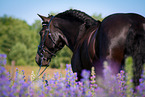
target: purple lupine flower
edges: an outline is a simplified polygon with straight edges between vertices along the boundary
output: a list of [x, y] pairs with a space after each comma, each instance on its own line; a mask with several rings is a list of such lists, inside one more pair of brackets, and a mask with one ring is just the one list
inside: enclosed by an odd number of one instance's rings
[[7, 60], [6, 59], [7, 55], [5, 54], [0, 54], [0, 65], [6, 65]]
[[117, 74], [117, 78], [119, 89], [119, 93], [120, 91], [119, 95], [122, 96], [126, 96], [126, 85], [125, 76], [125, 72], [122, 70], [121, 69], [120, 73]]
[[0, 54], [0, 57], [5, 58], [8, 56], [5, 54]]
[[81, 79], [81, 80], [83, 84], [83, 96], [91, 97], [89, 96], [91, 95], [90, 92], [89, 86], [90, 84], [89, 78], [90, 76], [90, 71], [84, 70], [83, 69], [81, 76], [82, 74], [83, 79]]
[[[136, 87], [137, 92], [138, 96], [140, 96], [144, 97], [145, 95], [145, 71], [143, 71], [141, 77], [143, 78], [139, 79], [140, 84], [138, 84], [140, 85]], [[144, 70], [145, 70], [145, 69], [144, 68]]]
[[[109, 71], [105, 71], [106, 75], [108, 74], [107, 80], [103, 81], [106, 83], [103, 83], [105, 87], [100, 87], [94, 82], [90, 82], [88, 78], [89, 78], [89, 73], [87, 76], [87, 71], [81, 75], [85, 75], [83, 80], [81, 81], [83, 82], [75, 82], [76, 78], [76, 74], [72, 73], [70, 65], [68, 66], [67, 67], [67, 73], [66, 77], [68, 78], [62, 78], [61, 74], [57, 73], [55, 73], [53, 78], [51, 79], [47, 79], [47, 81], [45, 84], [42, 80], [45, 78], [35, 80], [32, 83], [29, 76], [27, 83], [24, 79], [25, 78], [24, 74], [24, 71], [22, 71], [22, 74], [18, 72], [18, 68], [16, 71], [16, 77], [14, 81], [13, 82], [10, 80], [8, 75], [4, 67], [2, 66], [0, 66], [0, 87], [1, 85], [0, 91], [0, 95], [3, 96], [8, 96], [12, 97], [19, 96], [28, 96], [33, 97], [37, 96], [46, 97], [59, 97], [81, 97], [85, 96], [86, 97], [126, 97], [126, 87], [125, 75], [124, 71], [120, 71], [116, 78], [116, 76], [109, 75]], [[140, 97], [144, 97], [145, 95], [145, 79], [142, 74], [142, 78], [140, 80], [140, 84], [137, 88], [137, 92], [133, 95]], [[95, 78], [94, 77], [93, 75], [91, 79]], [[131, 90], [132, 92], [134, 91], [132, 90]], [[57, 83], [56, 81], [57, 79]]]
[[54, 72], [54, 78], [56, 82], [59, 78], [59, 73], [57, 71], [55, 74]]
[[24, 70], [22, 70], [22, 77], [23, 75], [22, 79], [25, 81], [26, 81], [25, 76]]
[[70, 64], [66, 64], [66, 71], [71, 69], [71, 65]]
[[70, 83], [73, 75], [71, 67], [71, 65], [67, 64], [66, 65], [66, 71], [65, 84], [68, 89], [70, 87]]
[[26, 83], [22, 83], [22, 86], [20, 88], [19, 97], [27, 97], [28, 95], [28, 88], [29, 84]]
[[42, 77], [42, 82], [44, 82], [46, 77], [46, 73], [44, 73]]
[[83, 70], [81, 75], [83, 75], [81, 76], [85, 79], [89, 79], [90, 75], [90, 71], [86, 70]]
[[0, 65], [0, 94], [2, 97], [9, 96], [9, 95], [11, 91], [10, 87], [11, 83], [11, 81], [10, 81], [8, 76], [9, 76], [4, 67]]

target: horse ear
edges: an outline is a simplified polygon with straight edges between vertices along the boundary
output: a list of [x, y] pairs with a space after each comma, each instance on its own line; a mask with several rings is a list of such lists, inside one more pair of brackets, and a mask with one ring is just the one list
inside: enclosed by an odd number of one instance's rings
[[48, 18], [39, 14], [36, 14], [44, 21], [48, 20]]

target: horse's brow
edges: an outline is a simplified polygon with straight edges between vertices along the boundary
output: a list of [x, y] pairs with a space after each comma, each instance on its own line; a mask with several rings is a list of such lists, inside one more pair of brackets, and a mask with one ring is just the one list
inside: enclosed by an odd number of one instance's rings
[[42, 22], [42, 24], [48, 24], [48, 22]]

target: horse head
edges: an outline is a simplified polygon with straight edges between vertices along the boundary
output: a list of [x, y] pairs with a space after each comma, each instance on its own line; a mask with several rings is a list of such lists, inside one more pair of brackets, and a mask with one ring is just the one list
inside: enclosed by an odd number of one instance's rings
[[39, 66], [47, 66], [50, 61], [53, 55], [54, 57], [55, 55], [55, 53], [64, 47], [65, 44], [67, 44], [67, 41], [64, 35], [63, 35], [61, 30], [57, 26], [55, 22], [55, 17], [51, 15], [48, 17], [42, 16], [38, 14], [38, 15], [42, 20], [43, 21], [42, 24], [42, 28], [39, 33], [40, 35], [40, 44], [38, 46], [38, 50], [35, 58], [36, 62]]

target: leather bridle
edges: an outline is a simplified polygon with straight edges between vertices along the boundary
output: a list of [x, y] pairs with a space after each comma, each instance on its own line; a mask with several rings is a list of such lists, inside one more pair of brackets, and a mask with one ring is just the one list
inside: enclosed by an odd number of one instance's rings
[[[44, 56], [42, 52], [46, 52], [50, 54], [51, 56], [55, 56], [55, 54], [49, 50], [44, 48], [44, 44], [46, 39], [47, 33], [48, 35], [48, 36], [55, 45], [56, 45], [56, 44], [53, 39], [51, 35], [51, 33], [49, 27], [51, 22], [54, 17], [55, 16], [52, 16], [48, 24], [45, 22], [42, 23], [43, 26], [47, 26], [47, 30], [46, 28], [45, 32], [42, 42], [41, 42], [39, 46], [38, 44], [38, 53], [37, 51], [38, 54], [41, 58], [41, 63], [44, 58]], [[49, 31], [49, 35], [48, 33]], [[41, 35], [41, 37], [42, 37], [42, 36]]]
[[[40, 44], [39, 46], [38, 44], [38, 51], [37, 52], [40, 57], [41, 57], [40, 64], [41, 62], [40, 67], [41, 68], [39, 68], [37, 76], [33, 81], [37, 79], [40, 75], [42, 75], [45, 70], [46, 70], [49, 65], [51, 61], [51, 57], [50, 59], [44, 70], [39, 74], [40, 71], [42, 66], [42, 62], [43, 58], [45, 60], [47, 60], [44, 56], [42, 52], [46, 52], [50, 54], [52, 56], [50, 57], [55, 56], [55, 54], [49, 50], [44, 48], [44, 44], [46, 39], [47, 33], [48, 35], [48, 36], [51, 40], [53, 43], [53, 44], [57, 45], [56, 44], [52, 37], [49, 27], [51, 22], [54, 17], [55, 16], [52, 16], [49, 22], [49, 23], [44, 22], [42, 23], [43, 27], [45, 24], [47, 27], [47, 29], [45, 31], [44, 37], [41, 43]], [[49, 35], [48, 33], [49, 31]], [[42, 36], [41, 35], [41, 37], [42, 37]]]
[[52, 39], [52, 34], [49, 28], [50, 28], [50, 24], [52, 20], [54, 17], [55, 16], [52, 16], [49, 22], [50, 23], [44, 22], [43, 21], [42, 26], [47, 26], [46, 30], [45, 31], [43, 39], [39, 45], [38, 46], [38, 51], [37, 52], [40, 57], [41, 57], [40, 60], [41, 58], [40, 63], [41, 63], [40, 66], [39, 70], [37, 75], [38, 75], [34, 80], [38, 78], [47, 68], [49, 65], [51, 61], [51, 57], [47, 65], [45, 65], [46, 67], [45, 68], [41, 73], [40, 75], [39, 73], [42, 66], [42, 60], [46, 60], [48, 59], [44, 57], [43, 52], [46, 52], [52, 56], [50, 57], [55, 56], [56, 56], [55, 53], [52, 52], [48, 49], [43, 48], [45, 47], [44, 44], [46, 40], [47, 34], [49, 38], [55, 46], [56, 47], [58, 47], [60, 49], [64, 48], [62, 47], [57, 46], [57, 45], [53, 38]]
[[[50, 39], [55, 46], [56, 47], [58, 47], [60, 49], [64, 48], [62, 47], [57, 46], [57, 45], [53, 38], [52, 39], [52, 34], [49, 28], [51, 22], [54, 17], [55, 16], [52, 16], [49, 22], [50, 23], [43, 22], [42, 24], [43, 26], [47, 26], [47, 30], [46, 28], [45, 33], [42, 41], [40, 45], [38, 45], [38, 52], [37, 52], [40, 57], [41, 57], [41, 62], [43, 58], [44, 59], [45, 59], [42, 52], [46, 52], [50, 54], [52, 56], [50, 57], [55, 56], [56, 56], [55, 53], [51, 52], [49, 49], [45, 49], [44, 46], [44, 44], [48, 33], [49, 40]], [[42, 36], [41, 35], [41, 37], [42, 37]]]

